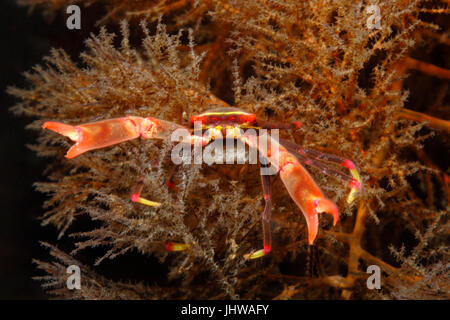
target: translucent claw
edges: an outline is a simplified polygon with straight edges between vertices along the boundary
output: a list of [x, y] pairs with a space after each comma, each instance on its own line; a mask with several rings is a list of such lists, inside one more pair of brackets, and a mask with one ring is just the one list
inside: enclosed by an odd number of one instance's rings
[[45, 122], [42, 126], [42, 128], [51, 130], [58, 133], [63, 135], [69, 138], [73, 141], [78, 141], [79, 137], [79, 130], [77, 130], [77, 127], [61, 123], [49, 121]]
[[334, 227], [337, 223], [339, 219], [339, 212], [337, 206], [331, 201], [325, 198], [321, 198], [321, 199], [314, 200], [314, 204], [316, 205], [316, 212], [319, 213], [328, 213], [332, 215], [333, 217], [333, 225]]
[[170, 252], [179, 251], [184, 251], [190, 249], [190, 245], [188, 244], [171, 242], [167, 242], [166, 241], [165, 246], [166, 251]]
[[42, 128], [51, 130], [65, 136], [69, 138], [73, 141], [78, 142], [70, 148], [65, 157], [69, 159], [75, 158], [77, 156], [88, 150], [86, 146], [81, 145], [80, 143], [83, 139], [83, 135], [82, 128], [78, 126], [73, 126], [61, 123], [55, 122], [50, 121], [43, 124]]
[[319, 223], [318, 216], [319, 213], [330, 213], [333, 217], [333, 226], [335, 226], [339, 219], [339, 213], [338, 209], [335, 204], [331, 201], [325, 198], [321, 198], [312, 201], [313, 207], [307, 205], [304, 207], [308, 208], [304, 214], [307, 222], [308, 232], [308, 242], [311, 246], [313, 244], [318, 232], [318, 227]]
[[69, 149], [65, 156], [68, 159], [72, 159], [83, 153], [89, 150], [86, 150], [83, 148], [77, 143]]

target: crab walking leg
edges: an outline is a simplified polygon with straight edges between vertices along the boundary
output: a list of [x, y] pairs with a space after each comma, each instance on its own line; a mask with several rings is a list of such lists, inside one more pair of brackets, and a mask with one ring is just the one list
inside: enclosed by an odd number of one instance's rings
[[165, 245], [165, 250], [168, 252], [174, 252], [185, 251], [191, 248], [189, 244], [172, 242], [166, 242]]
[[266, 157], [273, 166], [277, 168], [283, 182], [291, 197], [301, 210], [306, 220], [308, 229], [308, 240], [309, 244], [313, 244], [318, 232], [318, 214], [322, 212], [327, 212], [333, 216], [333, 225], [336, 225], [339, 218], [339, 213], [335, 204], [324, 196], [320, 189], [306, 170], [299, 162], [296, 157], [289, 152], [273, 138], [267, 135], [260, 135], [258, 144], [254, 135], [244, 135], [241, 138], [251, 147], [258, 149], [262, 156]]
[[[118, 118], [95, 122], [73, 126], [56, 122], [45, 122], [42, 127], [59, 133], [67, 137], [76, 142], [66, 154], [66, 158], [74, 158], [85, 152], [96, 149], [102, 148], [140, 137], [150, 139], [169, 139], [174, 131], [178, 129], [188, 130], [184, 127], [174, 123], [150, 117], [146, 118], [131, 116]], [[202, 137], [191, 136], [193, 140], [196, 137], [200, 139]]]
[[[271, 229], [270, 225], [271, 219], [271, 211], [272, 207], [271, 198], [271, 192], [270, 175], [261, 175], [262, 185], [264, 195], [265, 203], [265, 208], [263, 213], [261, 217], [262, 221], [263, 235], [263, 248], [250, 254], [243, 256], [248, 259], [252, 259], [259, 258], [267, 254], [271, 251], [272, 242], [271, 235]], [[266, 162], [261, 164], [262, 167], [267, 167], [270, 165]]]
[[[304, 149], [289, 141], [280, 139], [280, 143], [291, 153], [297, 157], [300, 161], [302, 163], [315, 167], [320, 170], [325, 174], [337, 178], [346, 182], [351, 186], [351, 190], [347, 198], [347, 203], [353, 202], [356, 194], [362, 187], [361, 179], [358, 171], [354, 163], [347, 159], [324, 153], [311, 149]], [[330, 167], [330, 162], [348, 169], [351, 175], [351, 176]]]
[[291, 122], [292, 123], [278, 122], [268, 121], [260, 119], [256, 119], [256, 126], [259, 127], [266, 129], [298, 129], [301, 127], [301, 123], [299, 121]]
[[133, 188], [131, 196], [131, 201], [135, 202], [150, 206], [159, 207], [161, 206], [161, 203], [152, 201], [141, 197], [140, 195], [142, 191], [144, 185], [143, 180], [144, 182], [144, 177], [141, 177], [135, 187]]
[[341, 157], [320, 152], [316, 150], [308, 149], [304, 149], [300, 148], [299, 152], [305, 154], [306, 156], [320, 160], [323, 160], [335, 163], [344, 167], [348, 169], [354, 180], [350, 181], [350, 184], [352, 188], [347, 198], [347, 203], [352, 203], [356, 194], [360, 189], [362, 185], [360, 176], [358, 170], [355, 165], [352, 161]]

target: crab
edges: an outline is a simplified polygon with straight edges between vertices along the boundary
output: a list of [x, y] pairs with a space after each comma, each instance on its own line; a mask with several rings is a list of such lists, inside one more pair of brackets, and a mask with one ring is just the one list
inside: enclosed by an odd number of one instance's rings
[[[285, 123], [268, 121], [257, 118], [256, 114], [228, 106], [217, 98], [213, 101], [217, 108], [190, 117], [188, 126], [183, 126], [179, 124], [151, 117], [128, 116], [83, 124], [74, 126], [62, 123], [49, 121], [44, 123], [42, 127], [63, 135], [76, 142], [66, 154], [66, 158], [72, 159], [88, 151], [118, 144], [130, 140], [139, 138], [148, 139], [169, 139], [174, 132], [179, 129], [189, 133], [184, 142], [192, 145], [197, 144], [204, 147], [216, 139], [222, 139], [222, 132], [226, 130], [232, 130], [234, 139], [239, 140], [258, 152], [260, 156], [261, 169], [270, 167], [279, 174], [290, 196], [302, 212], [306, 220], [308, 232], [308, 243], [312, 245], [317, 236], [319, 221], [318, 217], [319, 213], [327, 213], [332, 215], [334, 227], [339, 220], [339, 212], [337, 206], [324, 195], [303, 165], [315, 167], [325, 174], [339, 179], [349, 185], [351, 189], [347, 198], [348, 204], [353, 201], [357, 192], [361, 189], [361, 179], [355, 164], [350, 160], [334, 155], [328, 154], [311, 149], [303, 148], [292, 142], [275, 138], [266, 134], [257, 136], [244, 133], [243, 129], [275, 129], [286, 130], [300, 128], [300, 122]], [[245, 255], [248, 260], [262, 257], [268, 254], [272, 248], [271, 232], [270, 228], [272, 207], [271, 192], [271, 179], [269, 174], [261, 174], [262, 190], [264, 195], [265, 207], [261, 215], [263, 235], [263, 248]], [[162, 204], [141, 197], [143, 183], [142, 179], [132, 188], [131, 201], [150, 206], [158, 206]], [[167, 242], [166, 251], [181, 251], [189, 249], [189, 244]], [[194, 124], [199, 125], [204, 135], [195, 134]], [[266, 147], [262, 149], [262, 141]]]

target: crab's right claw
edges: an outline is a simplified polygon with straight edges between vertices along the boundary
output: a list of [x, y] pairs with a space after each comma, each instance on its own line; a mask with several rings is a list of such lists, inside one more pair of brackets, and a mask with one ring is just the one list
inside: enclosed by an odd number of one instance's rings
[[66, 154], [66, 158], [73, 158], [87, 151], [111, 146], [126, 141], [141, 137], [145, 139], [160, 139], [164, 140], [169, 139], [174, 131], [181, 128], [185, 134], [187, 142], [193, 144], [197, 142], [204, 145], [210, 142], [203, 138], [191, 135], [187, 129], [178, 124], [150, 117], [145, 118], [134, 116], [125, 116], [127, 117], [117, 118], [73, 126], [56, 122], [45, 122], [42, 127], [56, 132], [68, 137], [77, 143]]
[[141, 124], [144, 118], [128, 116], [130, 117], [126, 117], [113, 119], [73, 126], [56, 122], [45, 122], [42, 127], [54, 131], [67, 137], [76, 142], [76, 143], [67, 153], [65, 157], [71, 159], [87, 151], [101, 148], [113, 145], [125, 141], [137, 138], [141, 135]]
[[69, 138], [73, 141], [77, 142], [75, 145], [70, 148], [65, 157], [70, 159], [75, 157], [80, 154], [88, 150], [83, 150], [83, 148], [80, 148], [80, 144], [78, 143], [81, 139], [82, 133], [82, 128], [65, 124], [56, 122], [52, 122], [50, 121], [43, 124], [42, 128], [51, 130], [65, 136]]
[[78, 133], [76, 127], [69, 125], [61, 123], [49, 121], [45, 122], [42, 126], [42, 128], [51, 130], [65, 136], [69, 138], [73, 141], [77, 141], [78, 139]]

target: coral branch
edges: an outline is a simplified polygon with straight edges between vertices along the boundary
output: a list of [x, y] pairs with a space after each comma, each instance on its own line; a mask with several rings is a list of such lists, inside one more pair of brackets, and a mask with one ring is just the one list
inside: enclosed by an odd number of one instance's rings
[[404, 108], [402, 108], [398, 115], [398, 117], [404, 119], [413, 121], [418, 122], [427, 122], [427, 126], [440, 130], [444, 130], [445, 131], [450, 132], [450, 121], [441, 119], [434, 117], [418, 112]]
[[445, 79], [450, 79], [450, 70], [436, 66], [432, 64], [423, 62], [412, 58], [408, 57], [405, 62], [407, 68], [410, 69], [417, 70], [432, 76]]

